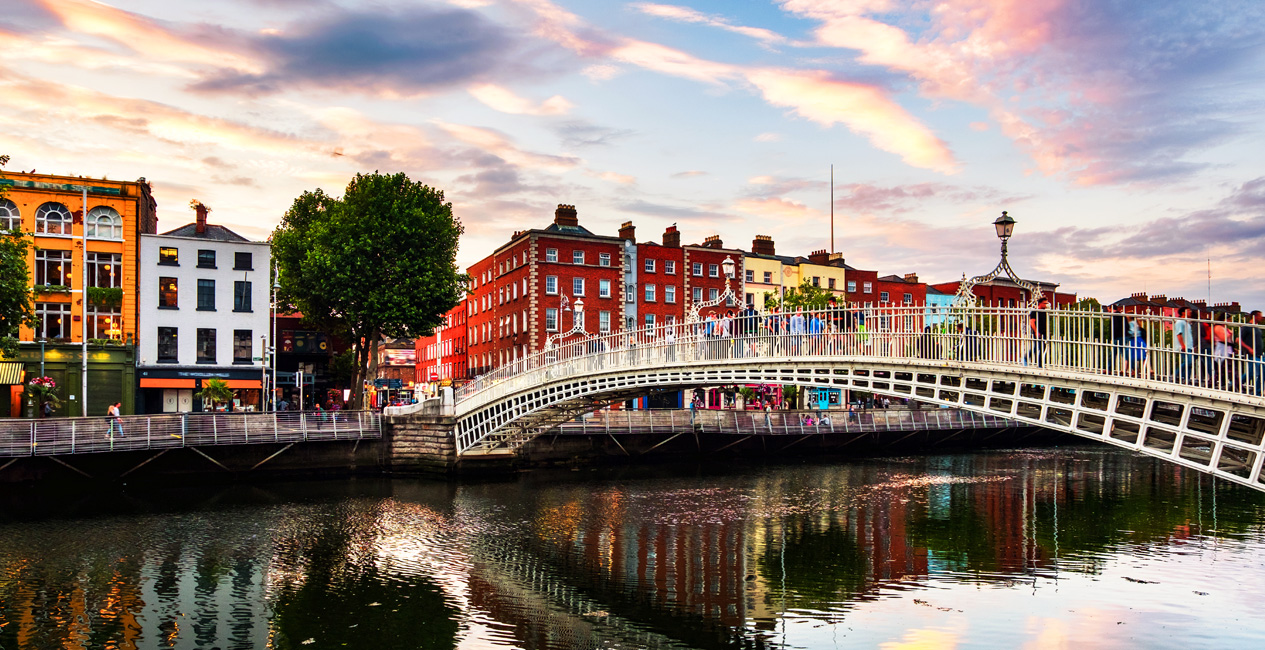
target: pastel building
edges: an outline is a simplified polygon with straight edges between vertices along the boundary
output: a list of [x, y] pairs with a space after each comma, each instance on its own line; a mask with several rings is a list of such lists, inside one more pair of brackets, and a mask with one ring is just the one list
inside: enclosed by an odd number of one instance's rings
[[222, 378], [234, 392], [233, 407], [250, 411], [262, 408], [265, 350], [270, 336], [270, 245], [266, 242], [254, 242], [222, 226], [207, 223], [207, 209], [198, 203], [196, 221], [160, 235], [142, 235], [140, 249], [140, 316], [138, 377], [139, 381], [138, 412], [163, 413], [203, 410], [196, 395], [205, 379]]

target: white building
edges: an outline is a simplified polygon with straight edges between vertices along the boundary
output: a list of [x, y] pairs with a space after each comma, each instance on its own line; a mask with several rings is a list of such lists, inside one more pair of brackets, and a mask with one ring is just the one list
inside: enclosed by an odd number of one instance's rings
[[140, 404], [146, 413], [191, 411], [198, 405], [194, 395], [205, 378], [221, 378], [235, 391], [235, 405], [249, 410], [261, 408], [266, 337], [270, 337], [270, 243], [253, 242], [222, 226], [206, 224], [206, 210], [199, 205], [197, 221], [163, 234], [140, 236], [138, 337], [139, 357], [138, 370]]

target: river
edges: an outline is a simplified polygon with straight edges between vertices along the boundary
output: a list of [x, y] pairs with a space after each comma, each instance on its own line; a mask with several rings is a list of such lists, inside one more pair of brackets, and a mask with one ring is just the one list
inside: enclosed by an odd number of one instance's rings
[[332, 480], [222, 487], [151, 487], [57, 495], [6, 486], [0, 502], [0, 648], [373, 648], [1259, 648], [1265, 645], [1265, 494], [1125, 452], [1095, 447], [908, 456], [794, 464], [636, 467], [531, 472], [504, 481]]

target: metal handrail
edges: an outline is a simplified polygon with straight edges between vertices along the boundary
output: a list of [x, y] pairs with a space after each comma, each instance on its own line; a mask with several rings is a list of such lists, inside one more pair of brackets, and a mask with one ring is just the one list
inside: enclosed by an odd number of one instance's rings
[[[657, 409], [610, 411], [598, 411], [559, 426], [559, 433], [574, 435], [604, 435], [672, 433], [693, 428], [699, 432], [734, 435], [780, 435], [993, 428], [1015, 426], [1015, 422], [1004, 417], [946, 408], [926, 409], [869, 409], [856, 411], [788, 410], [765, 411], [716, 409], [695, 411], [692, 418], [688, 409]], [[811, 425], [805, 422], [805, 416], [813, 418]], [[822, 422], [822, 414], [828, 417]]]
[[153, 415], [123, 416], [117, 419], [106, 417], [70, 418], [48, 418], [32, 420], [0, 420], [0, 457], [40, 456], [238, 444], [255, 444], [323, 440], [377, 439], [382, 437], [380, 414], [370, 411], [280, 411], [276, 412], [184, 413]]
[[[705, 336], [702, 324], [665, 324], [585, 338], [519, 359], [471, 381], [456, 391], [457, 413], [466, 413], [509, 395], [562, 377], [738, 359], [908, 360], [984, 368], [1023, 368], [1031, 374], [1074, 374], [1084, 380], [1110, 386], [1125, 380], [1146, 387], [1190, 389], [1214, 398], [1237, 397], [1235, 401], [1264, 405], [1265, 364], [1260, 351], [1247, 346], [1261, 338], [1261, 325], [1160, 314], [1113, 314], [1099, 310], [1063, 309], [1031, 310], [1025, 308], [981, 306], [953, 308], [947, 315], [923, 306], [893, 305], [811, 310], [796, 314], [762, 314], [732, 319], [728, 336]], [[1181, 320], [1193, 337], [1187, 349], [1174, 349], [1173, 332]], [[1045, 337], [1038, 336], [1030, 324], [1033, 317], [1045, 323]]]

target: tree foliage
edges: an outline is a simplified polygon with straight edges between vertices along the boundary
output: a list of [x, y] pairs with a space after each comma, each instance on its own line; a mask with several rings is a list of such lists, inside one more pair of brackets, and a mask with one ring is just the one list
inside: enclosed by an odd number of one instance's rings
[[216, 403], [227, 402], [231, 400], [233, 396], [233, 391], [224, 380], [217, 378], [210, 378], [203, 381], [202, 388], [196, 395], [205, 402], [209, 402], [213, 407]]
[[442, 322], [443, 315], [458, 303], [468, 278], [457, 269], [455, 258], [462, 229], [442, 191], [411, 180], [404, 174], [384, 175], [376, 173], [353, 177], [340, 200], [318, 189], [298, 196], [273, 235], [272, 251], [280, 270], [279, 306], [302, 312], [311, 325], [349, 340], [355, 353], [354, 405], [359, 407], [371, 347], [382, 337], [410, 338], [425, 335]]
[[798, 287], [794, 287], [785, 291], [782, 300], [770, 292], [765, 293], [765, 308], [781, 308], [785, 311], [793, 310], [800, 307], [807, 309], [826, 309], [829, 305], [829, 300], [835, 295], [829, 291], [813, 284], [806, 280]]
[[[0, 357], [13, 357], [16, 353], [20, 325], [32, 323], [34, 315], [32, 300], [30, 272], [28, 266], [28, 254], [30, 242], [27, 236], [16, 228], [11, 231], [0, 230]], [[9, 160], [8, 156], [0, 154], [0, 171]], [[0, 200], [7, 194], [7, 187], [0, 184]]]

